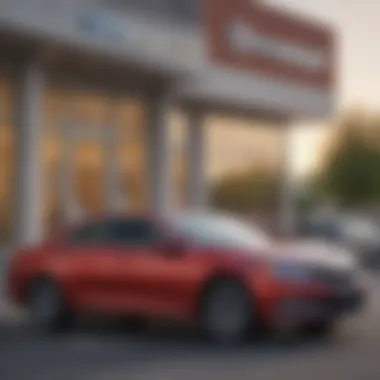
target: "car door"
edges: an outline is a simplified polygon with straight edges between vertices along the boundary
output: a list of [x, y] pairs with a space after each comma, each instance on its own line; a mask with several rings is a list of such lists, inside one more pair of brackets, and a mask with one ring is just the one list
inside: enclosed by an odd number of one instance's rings
[[78, 308], [86, 310], [96, 310], [105, 311], [112, 308], [113, 303], [111, 287], [115, 265], [114, 258], [109, 255], [105, 233], [107, 223], [103, 220], [87, 223], [68, 232], [61, 249], [60, 259], [57, 263], [61, 272], [65, 273], [64, 277], [71, 296]]
[[144, 315], [178, 317], [182, 318], [189, 315], [195, 288], [194, 284], [202, 280], [204, 273], [204, 268], [196, 257], [197, 255], [189, 250], [185, 253], [178, 255], [174, 252], [165, 252], [165, 234], [162, 228], [154, 221], [147, 218], [116, 219], [109, 226], [109, 256], [115, 257], [115, 268], [113, 282], [113, 293], [119, 299], [120, 308], [126, 311]]

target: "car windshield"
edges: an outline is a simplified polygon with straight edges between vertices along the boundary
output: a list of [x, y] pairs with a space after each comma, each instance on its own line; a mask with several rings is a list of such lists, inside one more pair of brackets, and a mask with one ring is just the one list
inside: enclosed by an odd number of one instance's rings
[[175, 227], [182, 234], [194, 241], [205, 245], [229, 247], [245, 249], [258, 249], [267, 248], [270, 243], [269, 239], [260, 229], [256, 228], [234, 218], [226, 216], [188, 214], [186, 215], [178, 215], [172, 218], [173, 223]]

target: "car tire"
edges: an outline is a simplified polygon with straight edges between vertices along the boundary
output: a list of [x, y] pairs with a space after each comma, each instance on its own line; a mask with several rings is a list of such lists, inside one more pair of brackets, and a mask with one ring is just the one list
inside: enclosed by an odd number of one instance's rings
[[28, 306], [31, 319], [33, 326], [41, 330], [48, 331], [57, 332], [65, 330], [69, 327], [72, 321], [72, 315], [69, 311], [64, 297], [59, 287], [54, 280], [46, 278], [42, 278], [35, 281], [31, 287], [29, 294]]
[[254, 307], [251, 296], [244, 285], [240, 282], [234, 279], [220, 279], [211, 284], [206, 291], [203, 301], [201, 312], [201, 323], [203, 328], [211, 339], [215, 342], [223, 344], [235, 344], [242, 343], [248, 339], [254, 320]]

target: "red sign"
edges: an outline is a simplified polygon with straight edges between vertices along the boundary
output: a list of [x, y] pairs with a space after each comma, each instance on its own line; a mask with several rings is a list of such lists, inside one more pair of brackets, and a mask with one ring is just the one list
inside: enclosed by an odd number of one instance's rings
[[230, 67], [235, 69], [246, 70], [259, 75], [281, 79], [331, 91], [334, 84], [335, 48], [334, 34], [330, 28], [317, 24], [311, 20], [303, 19], [287, 12], [265, 5], [256, 0], [204, 0], [204, 19], [206, 31], [207, 45], [210, 59], [216, 64]]

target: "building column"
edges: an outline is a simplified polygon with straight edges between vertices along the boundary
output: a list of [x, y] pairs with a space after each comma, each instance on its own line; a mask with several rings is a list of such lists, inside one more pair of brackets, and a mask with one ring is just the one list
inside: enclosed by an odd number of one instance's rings
[[164, 90], [160, 93], [156, 93], [148, 98], [148, 139], [149, 167], [150, 205], [155, 211], [164, 212], [171, 209], [173, 200], [172, 194], [171, 155], [170, 132], [169, 124], [172, 107], [172, 97], [168, 90]]
[[201, 112], [194, 110], [190, 110], [188, 113], [188, 145], [187, 143], [188, 151], [188, 200], [190, 208], [203, 209], [207, 207], [208, 200], [207, 187], [205, 153], [206, 153], [205, 146], [205, 133], [204, 118]]
[[285, 236], [292, 236], [295, 232], [296, 225], [295, 204], [295, 191], [293, 181], [293, 175], [291, 155], [292, 154], [291, 137], [292, 128], [288, 125], [283, 125], [281, 146], [282, 144], [282, 159], [280, 163], [280, 178], [280, 201], [279, 224], [281, 234]]
[[124, 206], [121, 197], [121, 191], [120, 187], [121, 183], [121, 175], [118, 157], [118, 152], [120, 137], [120, 126], [118, 118], [118, 114], [117, 99], [111, 99], [108, 109], [106, 124], [103, 127], [103, 136], [105, 159], [105, 166], [106, 176], [105, 180], [106, 206], [106, 211], [115, 212], [119, 211]]
[[30, 62], [28, 65], [24, 66], [20, 74], [17, 86], [18, 92], [15, 106], [17, 145], [18, 152], [17, 163], [17, 186], [18, 196], [16, 209], [15, 244], [32, 244], [43, 238], [43, 169], [42, 154], [43, 112], [43, 104], [45, 84], [45, 77], [43, 68], [36, 62]]

